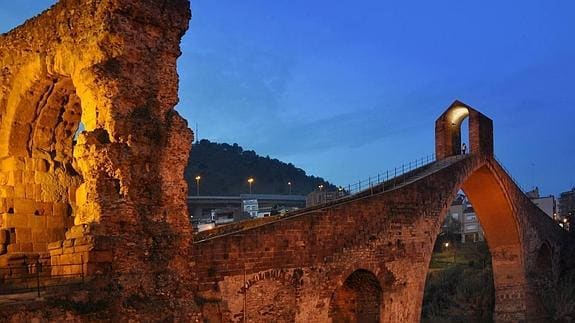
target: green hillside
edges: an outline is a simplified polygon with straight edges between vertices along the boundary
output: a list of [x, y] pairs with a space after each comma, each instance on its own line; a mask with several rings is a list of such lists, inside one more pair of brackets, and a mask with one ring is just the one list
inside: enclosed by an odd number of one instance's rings
[[213, 143], [207, 140], [203, 140], [193, 145], [188, 165], [185, 171], [185, 177], [188, 183], [189, 195], [197, 194], [195, 177], [200, 175], [200, 195], [236, 195], [249, 193], [249, 186], [247, 179], [251, 177], [255, 180], [252, 186], [252, 193], [265, 194], [289, 194], [288, 182], [292, 182], [291, 193], [305, 195], [316, 189], [319, 185], [324, 184], [324, 189], [335, 190], [337, 188], [320, 177], [308, 176], [303, 169], [295, 167], [292, 163], [287, 164], [269, 156], [263, 157], [250, 150], [245, 150], [237, 144], [230, 145], [225, 143]]

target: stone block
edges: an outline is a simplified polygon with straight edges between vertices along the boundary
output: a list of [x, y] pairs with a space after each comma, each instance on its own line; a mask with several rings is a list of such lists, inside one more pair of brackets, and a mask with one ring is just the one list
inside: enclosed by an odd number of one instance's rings
[[4, 216], [3, 214], [4, 225], [5, 227], [16, 228], [20, 227], [21, 228], [27, 228], [29, 225], [29, 220], [31, 216], [24, 214], [5, 214]]
[[49, 251], [57, 249], [61, 249], [63, 241], [56, 241], [48, 243], [47, 248]]
[[0, 187], [0, 197], [7, 198], [13, 198], [14, 196], [14, 187], [12, 186], [7, 185], [3, 185], [1, 186]]
[[75, 246], [90, 245], [95, 245], [94, 242], [94, 237], [92, 236], [83, 236], [75, 239]]
[[69, 205], [66, 203], [57, 202], [53, 203], [53, 211], [52, 213], [54, 217], [67, 217], [68, 215], [68, 211]]
[[45, 243], [50, 242], [48, 231], [44, 229], [45, 230], [33, 230], [32, 233], [32, 240], [35, 242], [41, 242]]
[[0, 214], [5, 213], [9, 210], [8, 209], [6, 198], [0, 198]]
[[49, 216], [51, 217], [46, 217], [47, 222], [46, 227], [49, 229], [59, 228], [63, 230], [65, 222], [63, 217], [59, 216]]
[[34, 214], [36, 210], [36, 202], [33, 200], [22, 198], [15, 198], [14, 201], [14, 212], [18, 214]]
[[24, 170], [25, 168], [25, 163], [24, 158], [12, 156], [10, 157], [6, 157], [1, 159], [0, 162], [0, 169], [5, 170], [3, 171], [18, 170]]
[[47, 229], [47, 217], [45, 216], [39, 216], [33, 215], [35, 216], [29, 216], [29, 220], [28, 221], [30, 228], [32, 228], [36, 231], [40, 231], [44, 233], [45, 234], [47, 234], [46, 227]]
[[86, 231], [86, 229], [84, 225], [77, 225], [70, 227], [66, 232], [66, 239], [70, 239], [79, 238], [83, 237]]
[[32, 242], [32, 230], [29, 228], [16, 227], [15, 231], [16, 233], [16, 243], [19, 243]]
[[36, 159], [35, 164], [35, 171], [40, 172], [48, 172], [50, 168], [50, 166], [49, 162], [44, 159]]
[[10, 234], [8, 230], [4, 229], [0, 229], [0, 245], [5, 244], [6, 244], [10, 243]]
[[50, 249], [49, 252], [51, 257], [51, 261], [52, 265], [56, 265], [59, 264], [60, 257], [63, 253], [63, 251], [61, 247], [60, 248]]
[[15, 184], [14, 187], [14, 198], [26, 198], [26, 185], [24, 184]]
[[42, 201], [42, 186], [39, 184], [34, 184], [34, 200], [39, 202]]
[[63, 248], [69, 248], [74, 246], [74, 239], [67, 239], [65, 240], [64, 240], [62, 244]]
[[26, 185], [26, 189], [25, 194], [26, 199], [34, 200], [34, 201], [36, 200], [35, 187], [36, 184], [30, 183], [26, 184], [24, 185]]
[[57, 228], [49, 228], [45, 231], [48, 233], [48, 240], [51, 241], [55, 241], [64, 240], [65, 238], [64, 229], [59, 227], [55, 227]]
[[7, 184], [12, 186], [23, 183], [23, 175], [22, 177], [23, 171], [19, 170], [14, 170], [12, 171], [7, 172], [8, 175], [7, 180]]
[[41, 201], [49, 202], [53, 202], [60, 201], [62, 197], [61, 187], [57, 185], [51, 184], [41, 184], [42, 186], [41, 197]]
[[35, 242], [37, 241], [33, 242], [33, 251], [36, 252], [46, 252], [47, 242]]
[[24, 158], [25, 164], [25, 170], [28, 171], [32, 170], [32, 172], [35, 168], [35, 164], [34, 166], [35, 159], [33, 158]]
[[92, 245], [88, 244], [83, 244], [85, 245], [75, 245], [74, 248], [74, 252], [78, 253], [81, 252], [87, 252], [93, 250], [94, 247]]
[[12, 243], [14, 244], [10, 244], [7, 246], [7, 250], [9, 254], [14, 253], [16, 253], [21, 251], [20, 246], [20, 244], [16, 243]]
[[55, 180], [54, 176], [49, 173], [43, 172], [35, 172], [34, 177], [35, 183], [40, 184], [52, 184], [56, 181]]
[[32, 242], [22, 242], [20, 248], [20, 252], [32, 252], [34, 251], [33, 244]]
[[52, 216], [53, 214], [53, 203], [49, 202], [36, 202], [36, 207], [40, 214], [41, 215], [48, 216]]
[[27, 184], [31, 184], [35, 183], [35, 174], [36, 172], [32, 170], [27, 170], [22, 172], [22, 183]]

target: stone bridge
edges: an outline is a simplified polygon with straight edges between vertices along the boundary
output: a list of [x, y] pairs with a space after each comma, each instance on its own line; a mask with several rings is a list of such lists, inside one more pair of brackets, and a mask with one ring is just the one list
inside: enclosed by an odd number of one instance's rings
[[[24, 321], [38, 318], [125, 321], [152, 321], [353, 322], [416, 322], [420, 320], [423, 290], [434, 243], [451, 202], [461, 188], [475, 206], [492, 255], [496, 300], [494, 317], [496, 321], [534, 321], [547, 319], [533, 275], [557, 277], [570, 267], [569, 237], [525, 196], [493, 156], [493, 121], [457, 100], [436, 122], [436, 147], [437, 161], [355, 195], [320, 206], [261, 221], [252, 221], [194, 236], [186, 213], [186, 187], [183, 176], [192, 136], [185, 122], [173, 109], [178, 100], [176, 60], [180, 53], [179, 44], [190, 19], [188, 0], [62, 0], [52, 8], [0, 38], [0, 267], [35, 263], [44, 265], [43, 280], [82, 273], [82, 282], [31, 302], [0, 305], [0, 318]], [[470, 154], [460, 155], [460, 125], [469, 117]], [[0, 291], [6, 273], [0, 270]]]
[[[492, 121], [479, 112], [456, 100], [436, 122], [436, 153], [439, 161], [355, 195], [251, 227], [247, 222], [244, 228], [198, 237], [192, 247], [199, 283], [199, 297], [204, 299], [204, 314], [226, 321], [241, 320], [244, 314], [252, 321], [279, 321], [418, 322], [420, 318], [424, 286], [434, 244], [451, 203], [460, 189], [464, 191], [473, 205], [483, 227], [492, 257], [496, 303], [494, 317], [496, 321], [530, 321], [545, 320], [546, 314], [537, 295], [537, 284], [530, 279], [532, 274], [557, 275], [568, 266], [560, 261], [571, 256], [562, 253], [567, 236], [561, 228], [528, 199], [493, 156]], [[471, 154], [461, 156], [460, 124], [468, 116]]]

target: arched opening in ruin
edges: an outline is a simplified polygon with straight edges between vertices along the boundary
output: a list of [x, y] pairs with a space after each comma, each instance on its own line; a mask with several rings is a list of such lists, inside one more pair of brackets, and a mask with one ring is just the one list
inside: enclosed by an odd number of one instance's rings
[[379, 322], [382, 311], [382, 288], [376, 276], [368, 270], [360, 269], [353, 272], [345, 281], [342, 286], [336, 289], [331, 298], [329, 310], [329, 317], [335, 322]]
[[34, 263], [37, 259], [49, 261], [48, 244], [65, 239], [66, 231], [74, 226], [75, 194], [83, 179], [77, 169], [74, 157], [74, 150], [77, 131], [81, 122], [82, 106], [74, 85], [69, 77], [58, 75], [43, 75], [32, 79], [27, 88], [25, 84], [12, 91], [2, 121], [3, 126], [0, 135], [5, 147], [0, 156], [2, 217], [0, 224], [1, 236], [5, 238], [0, 241], [0, 254], [4, 254], [0, 266], [9, 264], [14, 265], [15, 258], [24, 263]]
[[[473, 208], [483, 232], [491, 255], [491, 265], [493, 274], [494, 302], [493, 319], [498, 320], [504, 319], [519, 320], [524, 320], [528, 312], [536, 310], [527, 306], [533, 302], [532, 295], [528, 289], [526, 272], [519, 229], [518, 220], [501, 181], [497, 175], [497, 171], [490, 164], [485, 164], [466, 178], [461, 187]], [[447, 215], [443, 214], [443, 219]]]

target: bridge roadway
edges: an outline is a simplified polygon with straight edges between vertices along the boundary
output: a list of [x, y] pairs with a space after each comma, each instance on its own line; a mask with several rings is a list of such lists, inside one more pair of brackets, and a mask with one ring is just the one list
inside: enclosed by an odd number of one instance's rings
[[240, 223], [236, 223], [197, 233], [193, 240], [198, 243], [223, 236], [238, 233], [244, 230], [252, 229], [259, 226], [285, 220], [297, 216], [301, 216], [353, 201], [394, 190], [414, 182], [428, 175], [447, 167], [460, 160], [469, 157], [469, 155], [456, 155], [424, 165], [413, 170], [389, 179], [381, 183], [374, 185], [354, 194], [344, 196], [338, 199], [323, 204], [288, 212], [286, 214], [256, 219], [247, 220]]

